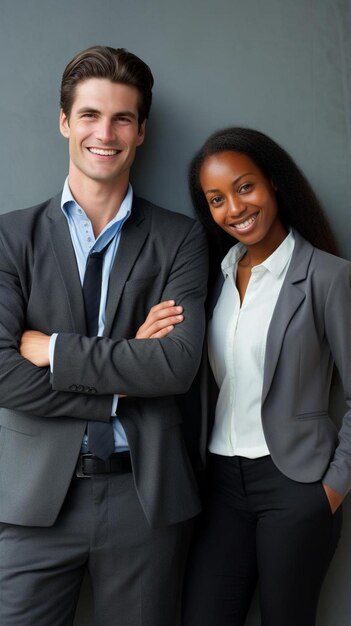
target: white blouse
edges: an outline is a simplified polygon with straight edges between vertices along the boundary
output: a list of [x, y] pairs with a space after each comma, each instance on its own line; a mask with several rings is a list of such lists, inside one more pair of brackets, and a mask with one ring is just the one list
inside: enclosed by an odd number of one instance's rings
[[261, 417], [261, 401], [267, 333], [276, 303], [291, 260], [295, 242], [292, 230], [278, 248], [263, 263], [252, 268], [251, 275], [242, 304], [236, 285], [236, 276], [238, 263], [247, 250], [241, 242], [232, 247], [222, 262], [222, 271], [225, 279], [221, 293], [209, 324], [208, 339], [209, 358], [215, 379], [220, 390], [216, 409], [214, 426], [209, 445], [210, 452], [227, 456], [237, 455], [255, 459], [269, 454], [263, 431]]

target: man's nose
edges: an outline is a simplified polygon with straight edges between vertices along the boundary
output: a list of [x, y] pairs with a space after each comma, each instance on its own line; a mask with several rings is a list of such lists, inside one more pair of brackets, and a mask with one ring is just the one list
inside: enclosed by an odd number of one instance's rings
[[108, 120], [101, 120], [98, 127], [97, 132], [97, 137], [101, 142], [105, 142], [105, 143], [109, 142], [115, 138], [114, 127], [112, 122]]

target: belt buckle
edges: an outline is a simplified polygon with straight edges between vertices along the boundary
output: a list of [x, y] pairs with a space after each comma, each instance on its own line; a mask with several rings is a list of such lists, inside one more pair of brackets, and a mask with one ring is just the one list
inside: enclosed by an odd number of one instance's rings
[[84, 472], [84, 458], [89, 457], [90, 459], [91, 455], [89, 454], [80, 454], [78, 458], [78, 460], [75, 473], [76, 477], [83, 478], [91, 478], [91, 474], [85, 473]]

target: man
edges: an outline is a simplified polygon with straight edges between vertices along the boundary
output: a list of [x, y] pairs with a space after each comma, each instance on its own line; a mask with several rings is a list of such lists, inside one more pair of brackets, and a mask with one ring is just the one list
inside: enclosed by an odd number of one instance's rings
[[[69, 143], [69, 175], [59, 196], [32, 208], [3, 215], [0, 219], [0, 416], [0, 625], [5, 626], [66, 626], [72, 622], [82, 577], [87, 567], [92, 581], [96, 624], [102, 626], [171, 626], [175, 624], [186, 542], [192, 518], [199, 512], [199, 499], [182, 432], [182, 416], [175, 396], [188, 390], [199, 364], [204, 328], [203, 306], [206, 278], [206, 243], [200, 226], [190, 218], [163, 210], [133, 195], [129, 175], [137, 147], [143, 143], [151, 101], [152, 75], [147, 65], [127, 50], [96, 46], [77, 55], [64, 70], [61, 88], [60, 131]], [[94, 278], [88, 266], [92, 259], [100, 258], [100, 268]]]

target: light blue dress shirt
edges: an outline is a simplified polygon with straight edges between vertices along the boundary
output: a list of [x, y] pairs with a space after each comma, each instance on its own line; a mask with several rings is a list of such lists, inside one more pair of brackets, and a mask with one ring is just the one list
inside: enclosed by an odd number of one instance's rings
[[[102, 275], [101, 295], [98, 325], [98, 335], [102, 336], [104, 331], [109, 279], [113, 264], [119, 244], [121, 231], [123, 225], [130, 215], [133, 201], [133, 190], [129, 183], [127, 193], [114, 219], [109, 222], [96, 239], [91, 222], [82, 208], [77, 203], [70, 192], [68, 177], [64, 185], [61, 201], [61, 208], [67, 220], [78, 267], [81, 284], [83, 284], [87, 258], [90, 253], [100, 251], [107, 243], [113, 239], [104, 256]], [[127, 439], [123, 428], [118, 418], [114, 417], [112, 421], [113, 425], [115, 444], [115, 451], [122, 451], [128, 449]], [[55, 344], [57, 333], [51, 336], [49, 352], [51, 370], [53, 366]], [[115, 417], [118, 403], [118, 394], [113, 399], [111, 415]], [[86, 435], [83, 441], [83, 451], [86, 444]]]

